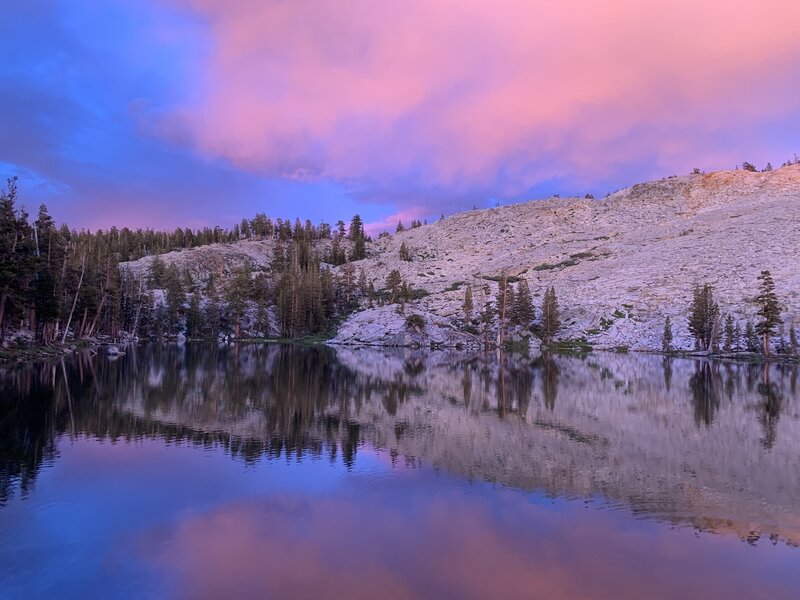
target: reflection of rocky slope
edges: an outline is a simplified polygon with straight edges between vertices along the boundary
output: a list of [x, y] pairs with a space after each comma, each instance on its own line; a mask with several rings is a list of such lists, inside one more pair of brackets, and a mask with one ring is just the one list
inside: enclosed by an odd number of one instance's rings
[[67, 418], [65, 395], [60, 395], [59, 430], [85, 431], [97, 435], [154, 435], [225, 444], [233, 453], [253, 458], [261, 454], [340, 454], [349, 465], [363, 441], [399, 456], [431, 463], [452, 474], [560, 496], [598, 496], [647, 516], [741, 536], [771, 535], [800, 544], [800, 472], [797, 461], [800, 450], [800, 374], [797, 367], [725, 365], [633, 355], [595, 354], [586, 359], [505, 357], [502, 368], [494, 355], [343, 349], [261, 346], [216, 347], [190, 346], [135, 351], [112, 363], [103, 357], [80, 369], [86, 382], [78, 386], [79, 369], [69, 368], [73, 413]]
[[[764, 532], [800, 543], [800, 516], [797, 512], [800, 484], [797, 458], [800, 445], [798, 370], [771, 370], [770, 389], [765, 389], [761, 367], [709, 365], [701, 362], [675, 361], [666, 365], [654, 357], [602, 355], [582, 360], [561, 358], [537, 361], [533, 370], [509, 363], [502, 372], [495, 363], [460, 362], [423, 369], [407, 381], [423, 392], [410, 398], [391, 416], [377, 404], [366, 405], [358, 420], [369, 427], [371, 441], [403, 454], [417, 456], [463, 476], [559, 495], [598, 495], [646, 514], [703, 528], [740, 533]], [[374, 361], [358, 353], [339, 353], [340, 360], [361, 372]], [[408, 368], [401, 362], [393, 367], [385, 361], [368, 376], [401, 377]]]
[[[690, 347], [684, 326], [692, 285], [706, 281], [715, 284], [723, 312], [733, 312], [740, 321], [752, 317], [757, 273], [770, 268], [785, 306], [785, 321], [800, 320], [800, 271], [796, 257], [800, 252], [800, 164], [767, 173], [734, 171], [676, 177], [636, 185], [602, 200], [554, 199], [458, 214], [432, 224], [377, 240], [369, 245], [369, 258], [357, 263], [381, 289], [390, 270], [398, 268], [414, 288], [427, 290], [430, 295], [412, 303], [408, 310], [426, 313], [439, 335], [448, 336], [449, 327], [437, 323], [457, 324], [466, 282], [475, 285], [477, 307], [481, 302], [480, 289], [498, 276], [503, 271], [527, 279], [536, 295], [547, 285], [555, 285], [566, 309], [566, 337], [585, 337], [598, 346], [628, 345], [634, 348], [659, 349], [664, 317], [672, 314], [678, 346]], [[165, 259], [195, 272], [213, 270], [222, 274], [246, 258], [258, 267], [267, 268], [271, 251], [270, 240], [211, 246], [165, 255]], [[337, 343], [389, 344], [404, 328], [390, 310], [371, 309], [353, 316], [340, 327]], [[399, 259], [399, 248], [404, 241], [414, 257], [410, 263]], [[128, 264], [135, 272], [143, 272], [150, 258]]]
[[[245, 352], [240, 374], [218, 386], [188, 393], [197, 400], [158, 415], [159, 408], [146, 411], [146, 415], [204, 429], [223, 429], [235, 435], [256, 436], [273, 430], [276, 410], [295, 411], [283, 419], [301, 419], [312, 438], [321, 439], [325, 414], [357, 425], [369, 443], [432, 463], [458, 475], [559, 495], [600, 495], [641, 512], [710, 529], [773, 533], [800, 543], [800, 520], [796, 504], [800, 494], [800, 471], [796, 468], [800, 444], [797, 370], [772, 368], [768, 390], [761, 367], [708, 365], [700, 362], [674, 361], [666, 366], [658, 357], [595, 355], [585, 360], [558, 358], [533, 362], [508, 358], [502, 371], [496, 361], [458, 354], [409, 352], [393, 353], [341, 349], [328, 368], [307, 372], [314, 362], [297, 366], [298, 357], [279, 352], [266, 353], [268, 378], [264, 389], [242, 399], [231, 399], [237, 377], [246, 380], [265, 365]], [[126, 399], [127, 408], [142, 413], [135, 396]], [[280, 388], [272, 378], [283, 371], [287, 388]], [[249, 406], [253, 408], [230, 414], [231, 406]], [[285, 372], [293, 364], [297, 377]], [[337, 435], [352, 435], [344, 427]]]

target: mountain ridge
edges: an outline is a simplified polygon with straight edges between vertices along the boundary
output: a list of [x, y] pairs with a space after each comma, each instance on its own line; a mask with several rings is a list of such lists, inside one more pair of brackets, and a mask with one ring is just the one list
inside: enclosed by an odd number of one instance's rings
[[[461, 308], [466, 284], [474, 287], [476, 314], [485, 298], [482, 290], [487, 284], [493, 297], [501, 272], [528, 281], [538, 305], [545, 286], [555, 286], [562, 307], [563, 338], [583, 338], [598, 348], [627, 347], [638, 350], [658, 350], [665, 317], [671, 316], [677, 348], [692, 349], [685, 323], [694, 285], [712, 283], [723, 314], [731, 313], [740, 324], [755, 318], [754, 298], [761, 269], [773, 272], [787, 327], [800, 318], [800, 165], [791, 165], [769, 172], [729, 171], [668, 177], [631, 186], [601, 199], [553, 198], [455, 214], [440, 221], [380, 238], [367, 244], [367, 258], [350, 263], [364, 270], [376, 289], [382, 289], [388, 273], [396, 268], [414, 289], [426, 290], [427, 296], [406, 303], [405, 314], [418, 313], [428, 318], [425, 335], [408, 337], [402, 316], [387, 307], [368, 308], [364, 305], [341, 324], [333, 343], [363, 345], [398, 345], [424, 343], [430, 339], [447, 346], [469, 342], [470, 334], [465, 332]], [[212, 267], [222, 275], [246, 261], [267, 271], [274, 241], [267, 239], [211, 245], [160, 255], [164, 261], [201, 274]], [[122, 265], [137, 275], [145, 272], [153, 256]], [[401, 243], [409, 249], [411, 262], [399, 259]], [[321, 252], [330, 241], [316, 241], [315, 250]], [[329, 266], [336, 272], [344, 267]]]

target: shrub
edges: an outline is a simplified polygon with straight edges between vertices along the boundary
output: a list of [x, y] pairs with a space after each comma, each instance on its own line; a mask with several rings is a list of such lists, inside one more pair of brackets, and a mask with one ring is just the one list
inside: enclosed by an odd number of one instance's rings
[[465, 283], [464, 281], [456, 281], [449, 286], [443, 290], [444, 292], [455, 291], [459, 290]]
[[418, 331], [424, 329], [426, 325], [426, 321], [424, 317], [420, 315], [416, 314], [411, 314], [406, 317], [405, 322], [405, 327], [410, 330], [416, 330]]
[[[482, 279], [499, 283], [503, 279], [503, 275], [483, 275]], [[506, 282], [510, 284], [517, 283], [522, 279], [517, 276], [509, 275], [505, 277]]]
[[409, 300], [417, 300], [426, 297], [430, 295], [429, 291], [422, 288], [414, 288], [409, 290]]

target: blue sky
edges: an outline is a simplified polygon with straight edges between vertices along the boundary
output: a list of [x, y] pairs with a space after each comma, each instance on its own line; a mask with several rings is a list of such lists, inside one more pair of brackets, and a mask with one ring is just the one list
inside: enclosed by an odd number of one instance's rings
[[[800, 35], [792, 17], [797, 5], [775, 0], [748, 17], [719, 12], [716, 0], [693, 6], [694, 19], [681, 18], [683, 7], [660, 3], [653, 11], [654, 26], [643, 39], [641, 9], [634, 1], [614, 0], [616, 13], [582, 0], [573, 0], [563, 9], [506, 1], [496, 4], [470, 0], [460, 15], [414, 0], [399, 14], [387, 3], [302, 3], [190, 0], [31, 0], [6, 6], [0, 26], [0, 177], [19, 176], [22, 201], [32, 213], [44, 201], [57, 219], [79, 228], [118, 226], [229, 226], [260, 211], [276, 217], [334, 221], [357, 213], [375, 225], [538, 197], [605, 193], [645, 179], [702, 169], [732, 168], [741, 161], [779, 164], [800, 149]], [[525, 20], [528, 10], [538, 11], [538, 21]]]

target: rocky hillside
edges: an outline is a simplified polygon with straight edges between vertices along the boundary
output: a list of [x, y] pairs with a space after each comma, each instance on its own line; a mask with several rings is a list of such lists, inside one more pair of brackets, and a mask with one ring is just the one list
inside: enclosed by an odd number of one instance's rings
[[[546, 286], [555, 285], [563, 312], [564, 338], [585, 338], [596, 347], [628, 346], [633, 349], [658, 349], [665, 316], [671, 315], [677, 347], [691, 347], [685, 324], [693, 285], [705, 282], [713, 284], [723, 313], [732, 313], [742, 324], [753, 317], [758, 272], [771, 270], [783, 305], [785, 323], [800, 322], [800, 164], [765, 173], [730, 171], [667, 178], [626, 188], [602, 200], [556, 198], [458, 214], [435, 223], [376, 240], [368, 245], [368, 258], [357, 263], [380, 290], [391, 270], [397, 268], [413, 287], [430, 293], [406, 306], [406, 312], [427, 316], [424, 336], [445, 344], [462, 343], [471, 336], [463, 331], [461, 308], [467, 283], [474, 288], [476, 311], [481, 307], [484, 285], [494, 294], [500, 272], [528, 281], [538, 304]], [[267, 268], [273, 241], [267, 240], [210, 246], [164, 255], [164, 259], [201, 274], [212, 269], [222, 274], [248, 259], [257, 268]], [[403, 320], [392, 307], [378, 307], [355, 313], [340, 328], [333, 342], [343, 344], [395, 345], [420, 341], [406, 337]], [[144, 272], [151, 258], [125, 265], [136, 272]], [[410, 249], [412, 261], [400, 261], [399, 252], [402, 242]]]

